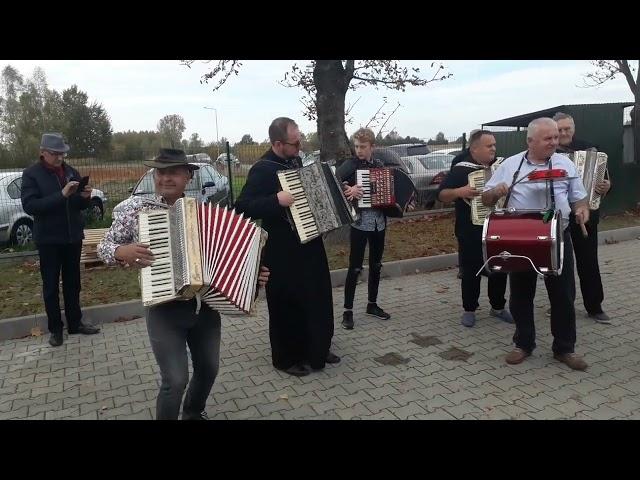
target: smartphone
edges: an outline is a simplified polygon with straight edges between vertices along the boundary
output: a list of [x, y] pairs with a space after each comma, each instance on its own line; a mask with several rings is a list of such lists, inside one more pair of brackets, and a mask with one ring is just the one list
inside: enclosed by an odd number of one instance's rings
[[89, 180], [89, 176], [83, 176], [80, 181], [78, 187], [76, 191], [80, 193], [84, 191], [84, 189], [88, 184]]

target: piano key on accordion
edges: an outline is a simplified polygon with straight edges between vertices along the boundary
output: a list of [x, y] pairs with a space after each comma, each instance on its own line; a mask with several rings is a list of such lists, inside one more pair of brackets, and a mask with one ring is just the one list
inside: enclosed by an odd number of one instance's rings
[[582, 180], [586, 191], [590, 209], [595, 210], [600, 207], [601, 195], [595, 191], [596, 185], [604, 180], [607, 169], [608, 156], [606, 153], [589, 150], [590, 151], [576, 151], [568, 154], [569, 158], [574, 162], [578, 175]]
[[345, 197], [341, 187], [333, 172], [327, 163], [316, 162], [304, 167], [294, 170], [281, 170], [277, 172], [278, 179], [283, 190], [290, 192], [294, 198], [294, 203], [287, 209], [292, 223], [302, 244], [307, 243], [322, 234], [352, 223], [356, 220], [357, 214]]
[[140, 278], [143, 304], [148, 306], [169, 301], [178, 298], [193, 298], [203, 286], [202, 265], [197, 234], [198, 230], [196, 204], [194, 199], [181, 199], [168, 209], [141, 211], [139, 215], [139, 242], [148, 244], [155, 258], [153, 265], [140, 269]]
[[370, 169], [360, 169], [356, 170], [356, 184], [363, 186], [363, 197], [358, 200], [358, 207], [363, 208], [380, 208], [396, 205], [394, 180], [393, 171], [389, 168], [372, 168]]
[[153, 265], [140, 270], [142, 301], [146, 307], [178, 299], [190, 299], [197, 295], [203, 302], [222, 313], [251, 313], [254, 307], [261, 252], [266, 240], [266, 232], [249, 219], [223, 207], [206, 204], [198, 205], [195, 199], [186, 197], [179, 200], [167, 210], [140, 211], [139, 216], [139, 241], [149, 244], [155, 258]]

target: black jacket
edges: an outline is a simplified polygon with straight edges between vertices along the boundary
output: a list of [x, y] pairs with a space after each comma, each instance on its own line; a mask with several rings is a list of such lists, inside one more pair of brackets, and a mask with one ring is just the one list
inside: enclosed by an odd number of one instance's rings
[[236, 210], [253, 219], [262, 219], [261, 226], [269, 233], [264, 252], [264, 263], [271, 271], [269, 285], [273, 288], [281, 282], [301, 282], [314, 284], [328, 276], [327, 260], [322, 237], [316, 238], [305, 244], [301, 244], [287, 217], [286, 209], [278, 204], [277, 193], [281, 190], [277, 175], [277, 171], [298, 167], [300, 162], [296, 159], [292, 163], [282, 159], [270, 150], [249, 170], [246, 182], [235, 204]]
[[[34, 217], [34, 225], [33, 236], [35, 244], [61, 244], [80, 243], [84, 237], [84, 221], [80, 212], [90, 206], [90, 199], [83, 199], [78, 192], [66, 198], [62, 195], [63, 186], [54, 172], [47, 170], [39, 161], [22, 172], [21, 200], [24, 211]], [[63, 165], [65, 177], [65, 183], [71, 180], [80, 181], [81, 177], [78, 171], [65, 163]]]
[[592, 148], [599, 150], [598, 146], [589, 142], [578, 139], [574, 136], [571, 143], [566, 147], [559, 145], [556, 151], [559, 153], [564, 153], [585, 150]]

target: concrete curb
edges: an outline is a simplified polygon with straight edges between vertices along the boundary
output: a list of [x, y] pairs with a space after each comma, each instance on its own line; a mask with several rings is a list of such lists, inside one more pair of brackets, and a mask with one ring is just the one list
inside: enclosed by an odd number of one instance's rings
[[[422, 273], [456, 267], [458, 262], [458, 257], [457, 253], [434, 256], [414, 258], [385, 263], [382, 272], [382, 278], [392, 278], [411, 274]], [[132, 300], [124, 302], [100, 305], [83, 308], [83, 321], [95, 325], [139, 318], [144, 315], [144, 309], [140, 300]], [[39, 326], [43, 332], [47, 333], [47, 314], [41, 313], [28, 316], [0, 319], [0, 340], [5, 340], [25, 337], [30, 335], [33, 327]], [[598, 243], [601, 244], [640, 239], [640, 226], [602, 232], [598, 233]], [[330, 271], [333, 288], [343, 286], [346, 278], [347, 269]], [[368, 270], [366, 266], [360, 276], [361, 281], [366, 281], [368, 274]]]

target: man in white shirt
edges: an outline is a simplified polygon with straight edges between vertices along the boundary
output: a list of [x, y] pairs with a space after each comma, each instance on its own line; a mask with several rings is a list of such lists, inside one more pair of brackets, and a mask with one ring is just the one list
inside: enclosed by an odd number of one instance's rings
[[[556, 210], [561, 210], [564, 232], [564, 261], [561, 276], [545, 275], [545, 284], [551, 303], [551, 329], [554, 339], [552, 347], [554, 358], [566, 364], [574, 370], [585, 370], [588, 365], [580, 356], [574, 353], [576, 337], [575, 311], [572, 293], [575, 289], [573, 253], [569, 229], [569, 214], [573, 212], [578, 224], [585, 224], [589, 218], [587, 195], [581, 180], [577, 175], [575, 166], [566, 156], [555, 153], [559, 142], [559, 135], [556, 122], [549, 118], [537, 118], [529, 124], [527, 134], [528, 150], [508, 158], [502, 163], [485, 186], [481, 199], [486, 206], [493, 206], [502, 197], [510, 193], [507, 208], [513, 208], [517, 210], [548, 209], [553, 198]], [[508, 364], [519, 364], [535, 350], [534, 298], [536, 289], [537, 273], [532, 271], [510, 273], [510, 292], [509, 309], [515, 321], [516, 329], [513, 339], [516, 347], [505, 359]], [[535, 183], [523, 181], [511, 187], [513, 183], [533, 171], [559, 167], [567, 171], [569, 179], [552, 182], [553, 196], [546, 182]]]

